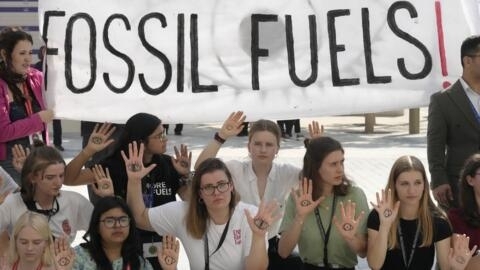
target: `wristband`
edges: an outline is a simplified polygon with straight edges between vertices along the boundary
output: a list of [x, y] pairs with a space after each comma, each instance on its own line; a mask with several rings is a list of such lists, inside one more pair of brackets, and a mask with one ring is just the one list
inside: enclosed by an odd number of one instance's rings
[[214, 136], [214, 140], [220, 143], [221, 144], [225, 143], [226, 140], [221, 137], [220, 136], [218, 132], [216, 132]]
[[179, 180], [181, 185], [189, 185], [191, 183], [194, 176], [194, 171], [189, 172], [187, 175], [182, 176]]

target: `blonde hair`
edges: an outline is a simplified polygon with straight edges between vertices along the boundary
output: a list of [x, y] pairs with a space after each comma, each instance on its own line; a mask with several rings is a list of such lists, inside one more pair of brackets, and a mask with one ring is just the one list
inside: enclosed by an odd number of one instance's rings
[[[418, 213], [418, 221], [420, 226], [422, 237], [422, 241], [421, 246], [423, 247], [432, 245], [433, 239], [434, 230], [433, 225], [433, 218], [436, 217], [446, 218], [444, 213], [434, 204], [429, 193], [429, 185], [425, 169], [421, 161], [414, 156], [402, 156], [396, 160], [391, 169], [387, 185], [385, 190], [392, 189], [393, 202], [396, 203], [399, 199], [395, 188], [395, 184], [400, 174], [406, 172], [415, 171], [421, 173], [424, 182], [424, 189], [420, 201]], [[400, 218], [398, 214], [390, 229], [388, 236], [388, 249], [398, 248], [397, 229]]]
[[53, 255], [50, 250], [50, 245], [53, 244], [53, 240], [52, 233], [49, 226], [47, 218], [44, 216], [35, 212], [27, 211], [19, 217], [14, 226], [12, 234], [9, 245], [8, 256], [9, 263], [12, 265], [17, 261], [21, 259], [17, 251], [17, 239], [21, 230], [28, 226], [33, 229], [46, 241], [46, 245], [41, 260], [42, 264], [46, 266], [51, 266], [53, 263]]

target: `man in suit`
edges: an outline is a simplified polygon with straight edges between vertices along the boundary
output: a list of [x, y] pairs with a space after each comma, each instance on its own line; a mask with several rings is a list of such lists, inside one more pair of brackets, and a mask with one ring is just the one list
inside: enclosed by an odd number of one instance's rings
[[429, 168], [431, 175], [431, 184], [434, 197], [444, 209], [458, 206], [458, 189], [459, 175], [465, 161], [470, 155], [479, 151], [480, 143], [480, 36], [472, 36], [463, 41], [461, 48], [461, 61], [463, 69], [462, 77], [446, 90], [433, 94], [430, 101], [428, 118], [427, 149]]

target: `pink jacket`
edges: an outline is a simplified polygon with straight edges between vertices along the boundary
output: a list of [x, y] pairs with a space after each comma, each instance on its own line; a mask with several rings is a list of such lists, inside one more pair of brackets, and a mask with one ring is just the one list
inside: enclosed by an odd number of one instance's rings
[[[10, 121], [9, 114], [10, 107], [8, 93], [8, 88], [6, 82], [0, 79], [0, 160], [6, 160], [7, 151], [6, 146], [8, 141], [24, 137], [36, 132], [46, 130], [46, 125], [41, 120], [40, 116], [36, 113], [26, 118], [13, 122]], [[28, 71], [27, 80], [33, 91], [35, 98], [38, 102], [42, 111], [45, 107], [42, 95], [43, 73], [33, 68]]]

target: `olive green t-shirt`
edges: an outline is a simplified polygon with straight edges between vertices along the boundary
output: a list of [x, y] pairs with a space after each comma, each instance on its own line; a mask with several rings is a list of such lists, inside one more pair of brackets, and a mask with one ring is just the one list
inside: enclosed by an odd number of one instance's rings
[[[318, 208], [325, 232], [332, 221], [330, 235], [328, 243], [328, 262], [331, 264], [337, 264], [349, 268], [355, 267], [357, 263], [357, 256], [355, 252], [351, 250], [346, 242], [337, 230], [331, 218], [331, 211], [333, 199], [333, 194], [324, 199]], [[324, 242], [314, 212], [313, 212], [305, 219], [298, 243], [299, 252], [303, 262], [315, 265], [323, 263], [324, 251]], [[335, 215], [337, 220], [341, 221], [341, 211], [340, 202], [346, 203], [349, 200], [356, 203], [355, 217], [357, 217], [363, 210], [365, 214], [357, 229], [357, 234], [362, 234], [366, 236], [367, 232], [366, 221], [366, 216], [369, 211], [366, 197], [363, 191], [358, 187], [352, 186], [346, 196], [337, 196], [336, 200]], [[295, 213], [295, 203], [293, 198], [290, 194], [286, 204], [285, 214], [279, 231], [285, 231], [291, 226], [294, 221]]]

